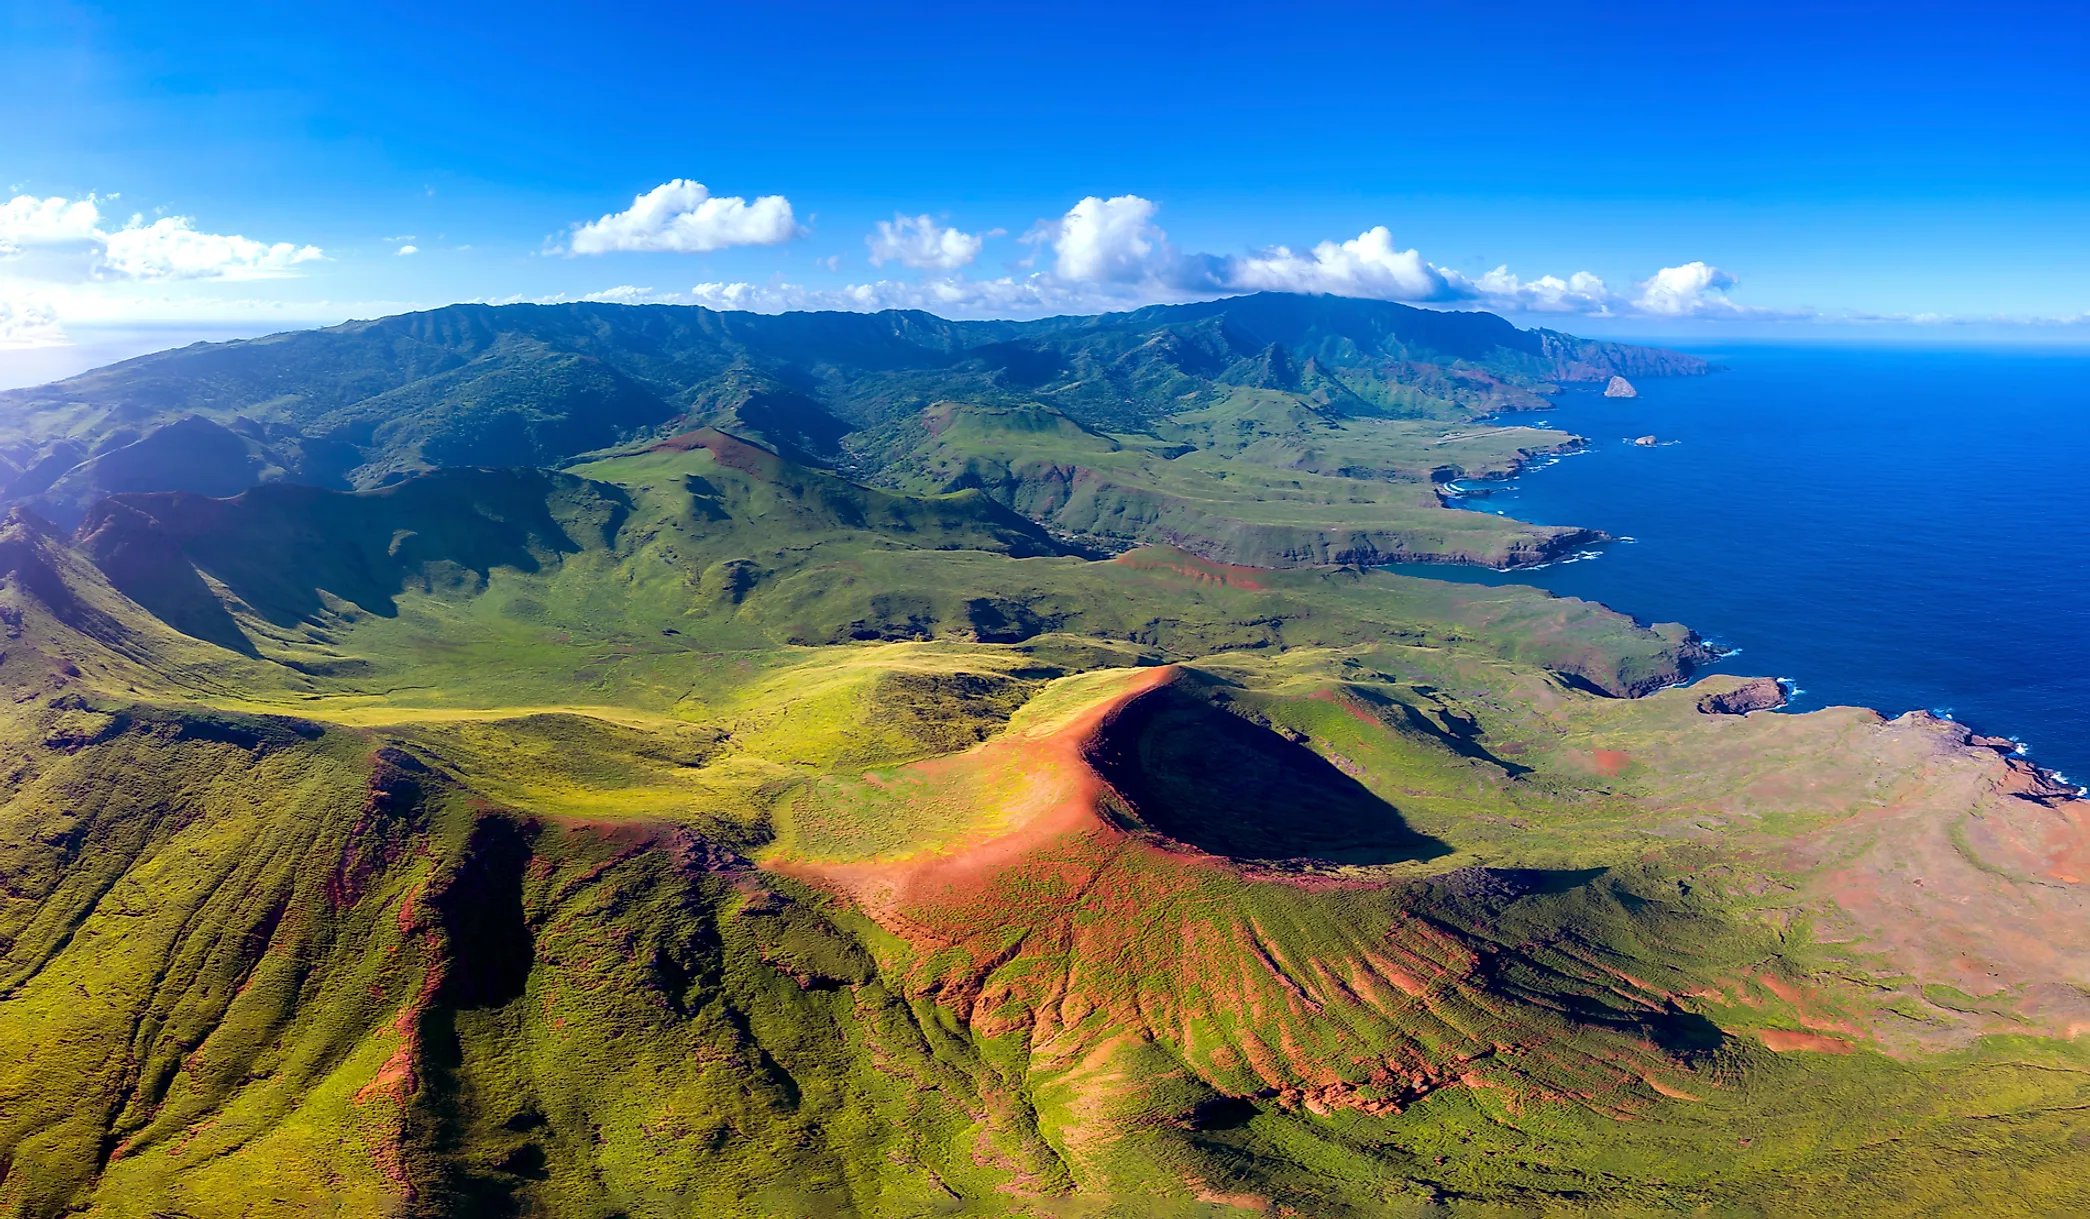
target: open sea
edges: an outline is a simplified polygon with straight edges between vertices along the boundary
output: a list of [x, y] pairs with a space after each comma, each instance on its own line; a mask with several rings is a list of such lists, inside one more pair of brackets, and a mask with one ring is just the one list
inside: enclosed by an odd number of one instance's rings
[[[1890, 714], [1926, 707], [1987, 733], [2025, 741], [2035, 762], [2090, 783], [2090, 347], [1953, 349], [1879, 345], [1737, 345], [1691, 349], [1726, 367], [1707, 377], [1637, 381], [1638, 399], [1612, 400], [1578, 389], [1535, 418], [1591, 439], [1590, 450], [1532, 468], [1508, 483], [1472, 483], [1467, 506], [1541, 523], [1592, 526], [1633, 540], [1605, 545], [1595, 557], [1512, 574], [1430, 565], [1401, 565], [1408, 574], [1492, 583], [1524, 583], [1603, 603], [1645, 621], [1683, 621], [1714, 643], [1740, 649], [1720, 671], [1786, 678], [1800, 687], [1792, 711], [1855, 703]], [[1650, 449], [1629, 442], [1649, 433], [1662, 442]]]

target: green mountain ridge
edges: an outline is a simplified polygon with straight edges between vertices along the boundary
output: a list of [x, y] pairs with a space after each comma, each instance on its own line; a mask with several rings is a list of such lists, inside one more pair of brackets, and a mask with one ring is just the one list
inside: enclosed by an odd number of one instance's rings
[[[1591, 380], [1615, 371], [1693, 373], [1706, 367], [1697, 358], [1518, 329], [1489, 314], [1446, 314], [1375, 302], [1264, 295], [1123, 314], [1026, 322], [951, 322], [922, 313], [752, 315], [662, 305], [451, 306], [436, 311], [145, 356], [46, 387], [0, 394], [0, 456], [19, 471], [0, 493], [70, 524], [98, 491], [173, 490], [222, 493], [223, 461], [196, 486], [189, 462], [139, 449], [162, 429], [198, 416], [249, 439], [259, 482], [274, 476], [337, 487], [374, 485], [418, 469], [456, 465], [558, 465], [582, 454], [705, 422], [722, 422], [803, 457], [834, 458], [849, 431], [879, 434], [935, 401], [1045, 402], [1093, 426], [1138, 430], [1181, 408], [1187, 396], [1247, 385], [1376, 413], [1450, 415], [1542, 404], [1534, 390], [1560, 380]], [[82, 463], [103, 464], [128, 451], [123, 475], [97, 474]]]
[[1177, 413], [1145, 435], [1113, 436], [1087, 428], [1051, 407], [931, 406], [884, 469], [893, 485], [926, 491], [974, 488], [1071, 538], [1109, 550], [1159, 542], [1221, 562], [1257, 567], [1374, 566], [1406, 560], [1473, 563], [1496, 568], [1526, 567], [1610, 538], [1600, 531], [1563, 526], [1536, 526], [1446, 506], [1440, 489], [1453, 478], [1511, 474], [1533, 457], [1573, 449], [1581, 441], [1541, 429], [1500, 427], [1455, 433], [1434, 422], [1349, 418], [1265, 390], [1236, 390], [1204, 410]]

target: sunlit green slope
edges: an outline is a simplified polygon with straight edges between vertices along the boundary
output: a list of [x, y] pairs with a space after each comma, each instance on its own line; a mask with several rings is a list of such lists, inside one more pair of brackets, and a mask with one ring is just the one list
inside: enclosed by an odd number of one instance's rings
[[1301, 406], [1294, 396], [1238, 389], [1212, 406], [1171, 415], [1146, 435], [1107, 436], [1049, 408], [941, 404], [923, 413], [922, 429], [885, 468], [892, 483], [925, 491], [975, 488], [1070, 538], [1108, 550], [1143, 544], [1175, 545], [1216, 561], [1262, 567], [1373, 565], [1409, 560], [1474, 563], [1504, 569], [1550, 560], [1607, 537], [1599, 531], [1527, 524], [1487, 513], [1451, 509], [1442, 501], [1443, 486], [1454, 478], [1512, 474], [1531, 458], [1575, 448], [1580, 440], [1544, 429], [1491, 426], [1452, 430], [1437, 422], [1324, 416]]
[[1242, 392], [1330, 418], [1395, 418], [1455, 425], [1494, 411], [1541, 407], [1562, 383], [1706, 371], [1698, 357], [1518, 328], [1488, 313], [1438, 312], [1376, 301], [1263, 294], [1227, 300], [1031, 322], [954, 322], [921, 313], [763, 315], [688, 307], [607, 305], [471, 305], [148, 355], [45, 387], [0, 393], [0, 506], [21, 502], [70, 529], [100, 497], [123, 492], [187, 491], [219, 497], [278, 480], [341, 488], [384, 486], [416, 471], [467, 466], [549, 466], [711, 423], [807, 461], [842, 464], [873, 478], [919, 434], [921, 410], [942, 401], [1046, 408], [1105, 431], [1148, 433], [1176, 414], [1225, 403]]
[[978, 489], [922, 499], [860, 487], [712, 431], [568, 472], [455, 469], [356, 494], [265, 487], [231, 500], [144, 494], [99, 503], [74, 536], [17, 513], [0, 533], [0, 1045], [0, 1209], [19, 1215], [777, 1215], [1414, 1213], [2057, 1214], [2084, 1206], [2084, 951], [2055, 927], [2081, 926], [2078, 801], [1949, 723], [1840, 709], [1796, 716], [1706, 711], [1737, 677], [1668, 689], [1708, 658], [1687, 635], [1525, 589], [1464, 588], [1357, 571], [1246, 569], [1157, 548], [1092, 561]]

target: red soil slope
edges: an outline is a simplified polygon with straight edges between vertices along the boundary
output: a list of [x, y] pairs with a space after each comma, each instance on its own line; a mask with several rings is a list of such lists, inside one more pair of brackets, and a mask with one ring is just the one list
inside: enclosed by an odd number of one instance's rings
[[[913, 951], [891, 972], [913, 993], [949, 1005], [982, 1036], [1019, 1036], [1028, 1048], [1033, 1087], [1068, 1094], [1082, 1139], [1108, 1139], [1170, 1115], [1142, 1110], [1165, 1076], [1181, 1080], [1184, 1066], [1214, 1092], [1324, 1111], [1338, 1105], [1388, 1113], [1442, 1087], [1484, 1088], [1506, 1105], [1565, 1099], [1617, 1114], [1707, 1087], [1644, 1035], [1596, 1030], [1489, 993], [1484, 955], [1447, 928], [1407, 913], [1387, 886], [1334, 878], [1254, 873], [1216, 856], [1169, 849], [1125, 828], [1134, 813], [1091, 764], [1128, 706], [1172, 681], [1172, 668], [1141, 670], [1052, 733], [1029, 737], [1013, 731], [967, 753], [905, 768], [948, 783], [1014, 763], [1032, 777], [1026, 815], [1012, 828], [953, 850], [873, 862], [774, 861], [767, 866], [850, 896]], [[1655, 1016], [1669, 996], [1646, 986], [1621, 987], [1614, 970], [1568, 962], [1576, 980]]]

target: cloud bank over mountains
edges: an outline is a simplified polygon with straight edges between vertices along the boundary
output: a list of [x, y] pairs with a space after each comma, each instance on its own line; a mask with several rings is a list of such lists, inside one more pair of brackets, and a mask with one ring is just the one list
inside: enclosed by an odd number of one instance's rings
[[[107, 222], [102, 206], [116, 197], [91, 195], [76, 199], [17, 194], [0, 205], [0, 350], [63, 345], [69, 341], [52, 296], [75, 297], [73, 288], [106, 284], [187, 281], [250, 281], [289, 278], [326, 256], [318, 246], [288, 242], [264, 242], [238, 235], [199, 231], [189, 216], [163, 215], [149, 222], [139, 213], [120, 226]], [[31, 275], [14, 274], [17, 264], [26, 264]]]
[[[1280, 244], [1239, 256], [1180, 251], [1157, 223], [1158, 203], [1131, 194], [1083, 197], [1061, 216], [1033, 224], [1017, 241], [1032, 248], [1004, 277], [965, 276], [997, 229], [971, 234], [925, 215], [880, 221], [865, 239], [874, 268], [893, 264], [925, 272], [917, 279], [886, 278], [841, 286], [717, 281], [698, 284], [686, 292], [658, 292], [628, 284], [590, 294], [583, 299], [684, 303], [759, 311], [920, 309], [957, 316], [1028, 316], [1118, 309], [1260, 291], [1339, 295], [1445, 307], [1611, 318], [1774, 318], [1807, 316], [1803, 311], [1778, 311], [1740, 304], [1727, 297], [1736, 277], [1699, 260], [1663, 269], [1623, 290], [1586, 271], [1524, 280], [1503, 266], [1475, 278], [1429, 262], [1416, 248], [1401, 248], [1385, 225], [1375, 226], [1346, 241], [1326, 240], [1302, 252]], [[572, 252], [599, 252], [582, 237], [643, 212], [647, 232], [666, 231], [678, 223], [703, 224], [699, 208], [724, 201], [752, 211], [744, 201], [709, 198], [697, 184], [678, 180], [641, 197], [632, 211], [575, 229]], [[769, 195], [771, 224], [744, 226], [752, 235], [733, 244], [774, 244], [806, 234], [792, 223], [789, 201]], [[647, 202], [673, 188], [695, 202], [671, 216]], [[615, 249], [713, 249], [719, 246], [611, 246]]]
[[[1435, 263], [1384, 225], [1303, 247], [1278, 244], [1231, 254], [1185, 250], [1160, 226], [1161, 205], [1137, 194], [1084, 196], [1061, 213], [1021, 227], [962, 227], [947, 214], [895, 212], [862, 235], [862, 256], [876, 275], [849, 283], [833, 232], [817, 234], [785, 195], [720, 195], [693, 178], [676, 178], [635, 195], [627, 208], [572, 222], [533, 248], [508, 247], [506, 267], [526, 281], [502, 294], [450, 276], [429, 300], [397, 289], [430, 260], [421, 251], [469, 252], [471, 244], [423, 247], [411, 235], [377, 238], [385, 258], [334, 260], [317, 245], [206, 231], [187, 215], [109, 217], [116, 195], [50, 196], [17, 193], [0, 204], [0, 350], [64, 346], [69, 328], [199, 324], [287, 327], [407, 311], [462, 299], [547, 302], [575, 300], [687, 304], [751, 311], [916, 309], [958, 318], [1094, 313], [1263, 291], [1340, 295], [1451, 309], [1483, 309], [1535, 319], [1609, 319], [1650, 323], [1815, 321], [1870, 324], [2090, 326], [2090, 315], [2050, 318], [1841, 313], [1767, 308], [1734, 300], [1735, 275], [1699, 259], [1658, 268], [1643, 279], [1615, 283], [1587, 270], [1528, 278], [1504, 265], [1477, 275]], [[645, 264], [657, 276], [672, 258], [698, 255], [707, 277], [687, 289], [658, 290], [629, 282], [595, 291], [528, 291], [529, 282], [575, 278], [552, 267]], [[776, 272], [763, 281], [716, 276], [707, 257], [729, 251], [743, 268], [761, 247], [776, 248], [778, 265], [803, 267], [810, 283]], [[380, 289], [359, 299], [314, 299], [321, 266], [337, 286], [354, 266]], [[795, 255], [786, 248], [822, 237], [830, 248]], [[997, 239], [1008, 239], [996, 271], [983, 271]], [[221, 289], [240, 282], [255, 285], [237, 299]]]

